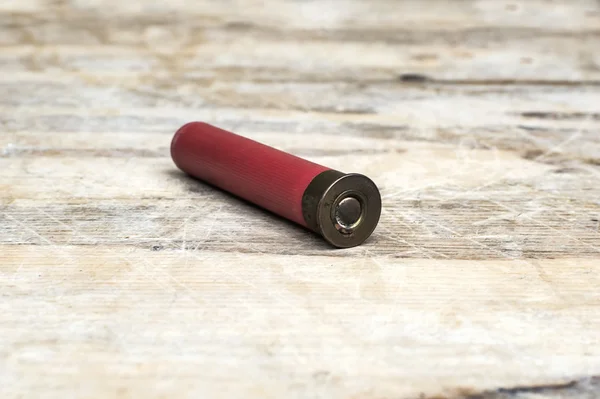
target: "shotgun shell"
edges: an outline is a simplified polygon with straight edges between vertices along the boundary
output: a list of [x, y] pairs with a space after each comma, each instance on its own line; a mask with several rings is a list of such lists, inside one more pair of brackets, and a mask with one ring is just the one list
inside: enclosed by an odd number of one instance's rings
[[171, 144], [171, 156], [177, 167], [188, 174], [244, 199], [303, 226], [319, 234], [332, 245], [342, 248], [354, 247], [364, 242], [373, 232], [379, 220], [381, 211], [381, 198], [378, 188], [368, 177], [358, 174], [346, 174], [314, 163], [202, 122], [192, 122], [181, 127], [175, 134]]

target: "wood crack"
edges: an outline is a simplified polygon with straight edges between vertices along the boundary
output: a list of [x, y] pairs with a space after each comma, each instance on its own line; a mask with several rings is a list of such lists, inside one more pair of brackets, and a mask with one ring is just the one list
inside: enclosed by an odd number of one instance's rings
[[458, 396], [459, 398], [470, 399], [492, 399], [545, 398], [590, 398], [600, 396], [600, 376], [597, 375], [570, 381], [565, 383], [560, 383], [506, 387], [499, 388], [492, 390]]

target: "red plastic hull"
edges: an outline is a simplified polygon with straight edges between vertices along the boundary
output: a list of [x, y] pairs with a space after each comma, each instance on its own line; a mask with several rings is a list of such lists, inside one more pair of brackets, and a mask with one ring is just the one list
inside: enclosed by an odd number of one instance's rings
[[302, 207], [302, 197], [307, 187], [316, 176], [325, 171], [330, 169], [268, 146], [202, 122], [192, 122], [183, 126], [176, 132], [171, 145], [171, 155], [177, 167], [188, 174], [247, 200], [272, 212], [306, 227]]

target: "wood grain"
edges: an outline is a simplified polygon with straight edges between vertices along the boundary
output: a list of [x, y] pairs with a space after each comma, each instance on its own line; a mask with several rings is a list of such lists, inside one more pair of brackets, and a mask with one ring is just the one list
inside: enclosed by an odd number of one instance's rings
[[[600, 396], [600, 60], [600, 3], [596, 1], [421, 1], [203, 1], [26, 0], [0, 2], [0, 190], [0, 391], [2, 397], [170, 398], [174, 397], [317, 398], [590, 398]], [[334, 168], [368, 174], [380, 186], [384, 201], [382, 220], [372, 239], [357, 249], [333, 250], [311, 233], [177, 172], [169, 156], [170, 139], [177, 127], [191, 120], [203, 120]]]

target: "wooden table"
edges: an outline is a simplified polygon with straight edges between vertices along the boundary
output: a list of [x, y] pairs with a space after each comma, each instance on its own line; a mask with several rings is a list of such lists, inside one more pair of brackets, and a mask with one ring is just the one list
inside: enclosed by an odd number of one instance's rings
[[[600, 395], [600, 7], [599, 1], [410, 0], [230, 1], [5, 0], [0, 3], [0, 386], [1, 398], [334, 398], [346, 399], [593, 397]], [[380, 185], [385, 205], [379, 227], [365, 246], [335, 251], [313, 234], [184, 176], [174, 167], [169, 154], [170, 139], [177, 127], [191, 120], [203, 120], [334, 168], [367, 174]]]

